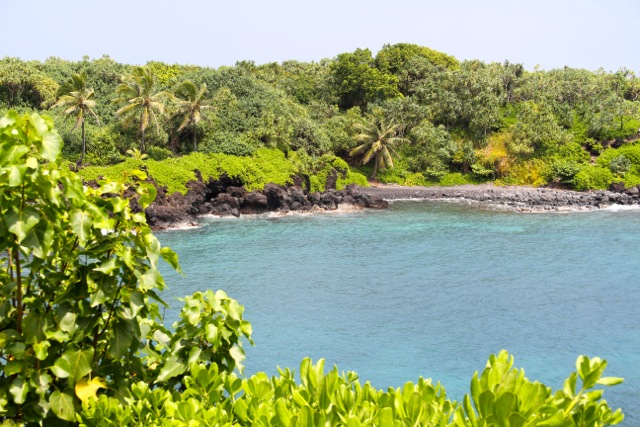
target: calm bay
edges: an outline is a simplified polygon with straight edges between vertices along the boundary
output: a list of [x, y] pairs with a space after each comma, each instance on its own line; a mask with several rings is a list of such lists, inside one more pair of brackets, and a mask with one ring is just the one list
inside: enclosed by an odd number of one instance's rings
[[443, 383], [451, 399], [460, 400], [467, 391], [473, 371], [481, 371], [489, 355], [505, 349], [515, 356], [515, 365], [525, 370], [528, 378], [558, 389], [574, 367], [577, 355], [598, 356], [608, 360], [607, 376], [623, 376], [626, 382], [606, 390], [604, 397], [614, 408], [621, 407], [627, 416], [622, 425], [637, 425], [640, 418], [640, 211], [612, 209], [590, 212], [527, 214], [479, 208], [475, 205], [413, 201], [392, 203], [389, 210], [309, 215], [226, 218], [202, 218], [199, 228], [156, 233], [163, 245], [171, 246], [179, 255], [184, 277], [163, 269], [170, 289], [163, 294], [170, 305], [165, 319], [175, 321], [180, 305], [176, 298], [207, 289], [222, 289], [245, 306], [245, 318], [253, 324], [255, 347], [247, 346], [246, 375], [261, 371], [276, 375], [276, 365], [297, 369], [303, 357], [325, 358], [328, 366], [336, 364], [341, 371], [354, 371], [378, 388], [398, 387], [421, 376]]

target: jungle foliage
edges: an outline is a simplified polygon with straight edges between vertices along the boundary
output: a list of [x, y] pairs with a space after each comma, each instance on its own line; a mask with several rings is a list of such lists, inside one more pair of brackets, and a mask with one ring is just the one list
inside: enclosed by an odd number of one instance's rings
[[[554, 184], [577, 188], [602, 188], [617, 180], [633, 186], [638, 179], [633, 164], [621, 168], [597, 161], [598, 156], [638, 142], [640, 125], [640, 80], [632, 71], [624, 69], [612, 72], [568, 68], [526, 71], [521, 64], [462, 61], [424, 46], [400, 43], [385, 46], [374, 55], [368, 48], [338, 54], [335, 58], [309, 63], [294, 61], [258, 65], [248, 60], [217, 68], [150, 62], [143, 68], [120, 64], [108, 57], [69, 62], [55, 57], [42, 62], [5, 58], [0, 60], [0, 110], [41, 111], [49, 108], [66, 144], [63, 154], [68, 160], [89, 165], [111, 165], [125, 160], [127, 151], [135, 147], [155, 160], [197, 152], [247, 156], [262, 148], [278, 149], [288, 156], [293, 152], [316, 159], [326, 155], [339, 156], [365, 175], [372, 169], [358, 166], [368, 151], [355, 150], [362, 127], [372, 127], [380, 110], [386, 123], [394, 124], [394, 138], [400, 138], [392, 168], [376, 172], [377, 180], [407, 184], [450, 184], [449, 176], [465, 182], [497, 181], [508, 184]], [[85, 97], [91, 94], [90, 111], [96, 114], [95, 120], [75, 122], [85, 130], [80, 136], [63, 117], [71, 114], [68, 95], [82, 102], [82, 92], [59, 91], [76, 77], [82, 76]]]
[[[179, 271], [178, 256], [154, 237], [142, 212], [134, 213], [123, 193], [134, 190], [144, 208], [155, 199], [155, 188], [139, 168], [125, 184], [102, 179], [96, 188], [89, 187], [61, 161], [62, 141], [51, 120], [38, 114], [20, 115], [13, 111], [0, 120], [0, 332], [0, 420], [3, 426], [29, 425], [132, 426], [411, 426], [424, 425], [460, 427], [499, 426], [604, 426], [618, 424], [624, 418], [620, 410], [613, 411], [602, 397], [604, 387], [621, 383], [621, 378], [603, 377], [607, 361], [581, 356], [560, 391], [526, 379], [524, 371], [514, 368], [514, 358], [505, 351], [492, 355], [483, 371], [472, 376], [469, 394], [460, 402], [450, 401], [443, 386], [421, 378], [396, 389], [378, 390], [368, 383], [361, 384], [355, 372], [339, 373], [337, 366], [325, 373], [324, 361], [302, 360], [297, 377], [290, 369], [280, 369], [279, 376], [269, 377], [265, 373], [243, 376], [244, 343], [251, 342], [252, 327], [243, 317], [243, 307], [222, 291], [199, 292], [184, 298], [179, 318], [171, 327], [164, 325], [160, 312], [165, 283], [157, 268], [162, 260]], [[333, 166], [340, 169], [342, 160], [335, 160]]]

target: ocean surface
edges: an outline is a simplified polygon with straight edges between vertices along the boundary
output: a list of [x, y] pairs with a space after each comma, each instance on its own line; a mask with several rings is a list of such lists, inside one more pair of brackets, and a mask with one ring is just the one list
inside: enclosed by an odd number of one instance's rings
[[263, 216], [236, 218], [203, 218], [198, 228], [156, 233], [162, 243], [178, 252], [185, 277], [163, 269], [170, 289], [163, 294], [171, 305], [165, 320], [174, 321], [181, 304], [174, 299], [206, 289], [222, 289], [245, 306], [245, 318], [253, 324], [255, 347], [247, 346], [246, 374], [264, 371], [271, 375], [277, 374], [276, 366], [296, 368], [304, 357], [325, 358], [327, 367], [336, 364], [341, 371], [354, 371], [378, 388], [398, 387], [421, 376], [443, 383], [450, 399], [461, 400], [475, 371], [482, 371], [489, 355], [506, 348], [515, 358], [515, 366], [524, 369], [529, 380], [538, 380], [557, 390], [574, 369], [577, 355], [598, 356], [609, 362], [605, 375], [625, 377], [625, 383], [606, 389], [604, 397], [613, 408], [621, 407], [626, 416], [623, 426], [640, 426], [640, 211], [614, 208], [593, 212], [534, 214], [513, 213], [463, 204], [407, 201], [392, 203], [388, 210], [287, 216]]

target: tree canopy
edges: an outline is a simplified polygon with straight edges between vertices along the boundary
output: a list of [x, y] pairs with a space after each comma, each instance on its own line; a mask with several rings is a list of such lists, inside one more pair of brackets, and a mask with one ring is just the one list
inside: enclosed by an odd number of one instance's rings
[[[58, 87], [64, 87], [75, 74], [86, 75], [86, 87], [92, 89], [98, 121], [82, 121], [86, 137], [80, 137], [67, 122], [54, 118], [66, 143], [64, 154], [68, 159], [96, 165], [112, 164], [123, 160], [134, 146], [156, 161], [196, 151], [246, 156], [264, 147], [315, 158], [337, 155], [368, 174], [367, 166], [360, 166], [347, 155], [356, 147], [357, 123], [364, 123], [374, 110], [381, 109], [386, 120], [399, 124], [398, 135], [408, 138], [397, 147], [400, 161], [376, 175], [384, 182], [430, 185], [449, 181], [447, 176], [460, 176], [468, 183], [496, 180], [504, 184], [532, 184], [516, 172], [537, 165], [536, 185], [552, 184], [578, 188], [605, 187], [615, 181], [630, 186], [640, 185], [640, 163], [631, 158], [627, 172], [596, 162], [599, 155], [626, 145], [633, 146], [640, 140], [640, 79], [629, 69], [607, 72], [568, 68], [529, 71], [516, 62], [488, 63], [478, 60], [460, 61], [450, 55], [410, 43], [385, 44], [375, 55], [365, 47], [317, 62], [290, 61], [258, 65], [248, 60], [217, 68], [150, 62], [141, 68], [118, 63], [107, 56], [74, 62], [52, 57], [43, 62], [5, 58], [0, 61], [0, 112], [16, 107], [22, 111], [38, 111], [55, 104]], [[427, 133], [456, 148], [451, 156], [432, 151], [441, 143], [424, 143]], [[574, 179], [594, 172], [607, 179], [590, 180]], [[439, 130], [436, 134], [413, 129], [430, 126]], [[573, 165], [558, 174], [560, 164]]]

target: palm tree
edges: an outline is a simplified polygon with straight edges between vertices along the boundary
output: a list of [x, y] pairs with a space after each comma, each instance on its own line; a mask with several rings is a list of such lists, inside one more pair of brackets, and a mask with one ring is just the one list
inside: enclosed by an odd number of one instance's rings
[[123, 78], [123, 82], [116, 88], [116, 93], [119, 97], [112, 102], [123, 106], [116, 111], [116, 115], [122, 118], [124, 125], [129, 126], [132, 122], [137, 122], [139, 131], [141, 136], [141, 143], [140, 147], [143, 154], [146, 150], [145, 141], [145, 133], [148, 126], [152, 121], [159, 130], [159, 123], [158, 118], [165, 114], [166, 103], [171, 99], [171, 94], [165, 91], [158, 91], [155, 77], [148, 67], [137, 66], [133, 69], [131, 73]]
[[99, 119], [94, 110], [96, 105], [96, 101], [92, 99], [94, 95], [94, 90], [87, 88], [86, 83], [87, 76], [85, 72], [72, 75], [70, 79], [59, 88], [57, 92], [58, 100], [52, 107], [65, 107], [63, 112], [67, 118], [73, 115], [76, 119], [73, 130], [80, 126], [82, 134], [82, 145], [81, 156], [77, 163], [79, 166], [83, 162], [86, 151], [85, 124], [85, 119], [88, 114], [93, 117], [99, 125]]
[[201, 119], [209, 119], [208, 114], [212, 111], [214, 107], [209, 105], [208, 101], [203, 99], [207, 89], [204, 83], [198, 89], [193, 82], [186, 80], [179, 85], [175, 92], [177, 99], [177, 109], [176, 116], [183, 118], [177, 131], [181, 131], [186, 128], [192, 128], [193, 134], [193, 150], [197, 151], [197, 126]]
[[405, 138], [397, 136], [400, 128], [399, 124], [386, 120], [384, 116], [378, 112], [371, 117], [369, 123], [365, 124], [357, 123], [354, 127], [360, 132], [353, 137], [354, 139], [362, 144], [349, 151], [350, 156], [362, 155], [360, 162], [363, 166], [374, 159], [374, 166], [372, 174], [370, 178], [375, 179], [378, 169], [393, 168], [393, 154], [397, 155], [394, 149], [398, 144], [409, 141]]

